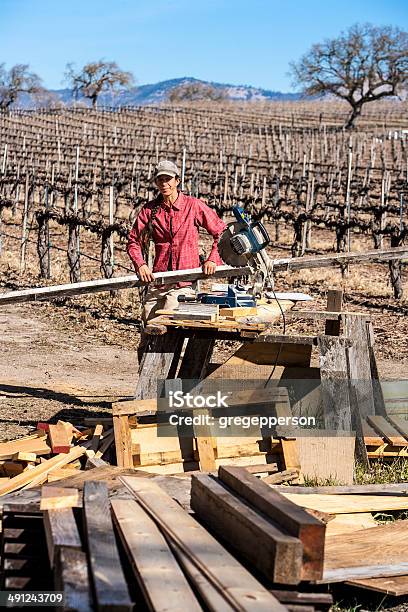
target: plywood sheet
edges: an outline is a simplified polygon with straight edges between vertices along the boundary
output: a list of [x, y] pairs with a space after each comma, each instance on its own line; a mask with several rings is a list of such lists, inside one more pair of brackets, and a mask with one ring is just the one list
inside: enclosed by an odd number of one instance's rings
[[[346, 514], [355, 513], [378, 512], [389, 510], [403, 510], [408, 509], [408, 497], [403, 496], [363, 495], [334, 495], [316, 494], [304, 495], [296, 493], [282, 493], [291, 501], [303, 507], [333, 514]], [[406, 524], [408, 530], [408, 521]]]
[[297, 444], [302, 473], [305, 478], [314, 479], [321, 481], [329, 480], [342, 485], [353, 484], [354, 468], [354, 453], [355, 441], [354, 437], [344, 436], [338, 436], [325, 435], [323, 431], [319, 436], [304, 436], [300, 435], [297, 439]]

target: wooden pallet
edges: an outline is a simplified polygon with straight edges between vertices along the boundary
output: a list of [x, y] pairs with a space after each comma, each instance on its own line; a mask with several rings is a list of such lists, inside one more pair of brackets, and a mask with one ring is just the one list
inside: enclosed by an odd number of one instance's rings
[[[278, 463], [281, 470], [296, 469], [300, 472], [300, 465], [297, 453], [296, 440], [287, 436], [265, 437], [260, 429], [256, 436], [247, 437], [239, 436], [222, 436], [214, 437], [210, 428], [192, 426], [188, 436], [184, 430], [182, 438], [174, 434], [175, 427], [162, 422], [167, 413], [157, 411], [157, 400], [131, 400], [112, 404], [112, 408], [117, 458], [117, 462], [120, 467], [137, 467], [149, 472], [169, 474], [195, 470], [214, 471], [221, 465], [231, 464], [245, 466]], [[240, 410], [242, 414], [259, 414], [259, 409], [281, 416], [291, 416], [287, 392], [285, 388], [273, 387], [268, 389], [236, 392], [234, 399], [235, 405], [229, 406], [235, 416]], [[201, 411], [196, 409], [195, 415]]]
[[370, 459], [374, 459], [379, 458], [384, 459], [388, 458], [392, 459], [396, 457], [408, 457], [408, 421], [398, 416], [389, 415], [385, 417], [377, 415], [368, 417], [363, 423], [363, 428], [364, 440], [367, 450], [367, 454]]

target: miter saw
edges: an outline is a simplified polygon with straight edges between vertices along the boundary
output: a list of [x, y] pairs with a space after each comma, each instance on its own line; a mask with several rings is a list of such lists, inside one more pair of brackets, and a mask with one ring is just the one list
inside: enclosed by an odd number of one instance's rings
[[234, 207], [233, 211], [236, 221], [229, 224], [219, 240], [218, 247], [219, 254], [225, 263], [234, 267], [250, 267], [251, 283], [247, 286], [229, 284], [224, 291], [218, 291], [214, 293], [199, 293], [195, 299], [185, 296], [178, 297], [180, 302], [194, 301], [206, 304], [217, 304], [221, 307], [241, 307], [256, 306], [256, 299], [262, 297], [265, 290], [273, 289], [272, 268], [272, 262], [268, 256], [265, 249], [270, 242], [269, 236], [264, 226], [259, 222], [252, 222], [250, 217], [241, 207]]
[[270, 239], [266, 229], [261, 222], [252, 222], [250, 217], [241, 207], [234, 207], [233, 211], [236, 221], [229, 224], [219, 240], [218, 249], [221, 258], [227, 264], [236, 267], [241, 267], [248, 266], [251, 271], [251, 286], [248, 291], [256, 298], [260, 298], [265, 289], [272, 289], [273, 285], [272, 272], [272, 262], [268, 256], [265, 249], [270, 243]]

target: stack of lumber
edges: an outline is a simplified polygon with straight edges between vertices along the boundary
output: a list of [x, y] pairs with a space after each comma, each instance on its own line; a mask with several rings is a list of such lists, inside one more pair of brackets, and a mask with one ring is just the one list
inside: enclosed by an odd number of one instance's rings
[[[325, 583], [344, 582], [363, 588], [381, 592], [395, 596], [408, 594], [408, 520], [395, 520], [408, 509], [408, 482], [399, 484], [385, 484], [317, 487], [289, 487], [277, 486], [272, 488], [283, 495], [287, 500], [308, 511], [316, 513], [326, 522], [323, 575], [319, 582]], [[384, 524], [375, 519], [389, 519]]]
[[[83, 492], [73, 487], [62, 489], [54, 484], [42, 486], [40, 510], [23, 513], [23, 502], [3, 505], [3, 535], [1, 539], [1, 587], [11, 590], [19, 588], [37, 590], [39, 583], [48, 590], [63, 591], [64, 603], [58, 607], [65, 610], [120, 610], [145, 609], [160, 611], [198, 610], [282, 611], [286, 610], [312, 612], [316, 609], [328, 609], [333, 599], [328, 593], [300, 593], [295, 590], [282, 589], [276, 584], [264, 584], [247, 569], [187, 511], [153, 481], [169, 477], [141, 477], [136, 475], [119, 476], [124, 486], [121, 495], [112, 495], [105, 483], [97, 479], [84, 481]], [[32, 546], [30, 535], [36, 534], [35, 563], [31, 563], [24, 547]], [[100, 474], [99, 467], [88, 471]]]
[[114, 439], [113, 428], [104, 431], [102, 423], [91, 427], [76, 427], [65, 421], [59, 421], [55, 424], [38, 423], [36, 430], [31, 434], [16, 440], [0, 443], [0, 496], [21, 489], [31, 488], [42, 484], [59, 480], [75, 474], [89, 462], [94, 466], [104, 463], [102, 458], [112, 444]]

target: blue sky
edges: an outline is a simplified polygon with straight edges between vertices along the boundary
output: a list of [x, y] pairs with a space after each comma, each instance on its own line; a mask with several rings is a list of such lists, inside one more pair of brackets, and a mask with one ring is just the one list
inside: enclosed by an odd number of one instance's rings
[[298, 59], [315, 41], [334, 36], [354, 23], [368, 21], [376, 25], [395, 25], [408, 30], [408, 0], [343, 0], [335, 2], [328, 0], [65, 0], [0, 0], [0, 61], [9, 67], [15, 63], [26, 63], [43, 78], [46, 87], [61, 88], [66, 64], [73, 61], [78, 67], [89, 61], [102, 58], [116, 61], [122, 69], [133, 71], [139, 85], [177, 77], [192, 76], [205, 80], [235, 84], [248, 84], [279, 91], [294, 91], [287, 73], [289, 61]]

